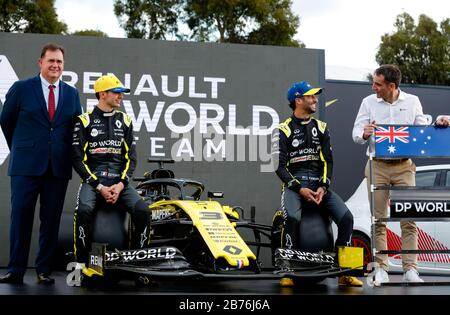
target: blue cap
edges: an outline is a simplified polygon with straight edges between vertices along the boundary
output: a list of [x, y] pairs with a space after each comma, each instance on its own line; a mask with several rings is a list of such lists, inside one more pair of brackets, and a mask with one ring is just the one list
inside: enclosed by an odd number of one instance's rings
[[287, 98], [290, 103], [294, 101], [297, 98], [308, 95], [314, 95], [319, 94], [322, 92], [322, 88], [312, 88], [310, 84], [309, 83], [305, 81], [300, 81], [302, 82], [297, 82], [293, 84], [292, 84], [287, 93]]

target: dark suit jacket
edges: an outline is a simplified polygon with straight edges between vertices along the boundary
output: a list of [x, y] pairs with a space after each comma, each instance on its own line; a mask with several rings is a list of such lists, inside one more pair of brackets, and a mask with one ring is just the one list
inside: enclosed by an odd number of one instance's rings
[[32, 78], [15, 82], [6, 95], [6, 99], [0, 117], [0, 124], [10, 150], [10, 157], [8, 175], [39, 176], [46, 173], [50, 160], [54, 176], [70, 179], [72, 174], [71, 155], [71, 147], [74, 119], [82, 113], [78, 91], [62, 81], [59, 86], [59, 98], [54, 118], [51, 124], [41, 85], [40, 75]]

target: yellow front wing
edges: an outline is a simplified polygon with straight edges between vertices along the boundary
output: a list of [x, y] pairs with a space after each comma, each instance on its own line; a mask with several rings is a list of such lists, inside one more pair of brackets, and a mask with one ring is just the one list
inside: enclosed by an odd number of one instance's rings
[[175, 205], [181, 208], [186, 212], [201, 235], [215, 259], [222, 257], [227, 261], [229, 265], [240, 268], [244, 266], [249, 266], [249, 259], [256, 260], [256, 257], [229, 221], [220, 204], [215, 201], [193, 201], [174, 200], [170, 201], [161, 201], [151, 206], [150, 209], [157, 209], [169, 205]]

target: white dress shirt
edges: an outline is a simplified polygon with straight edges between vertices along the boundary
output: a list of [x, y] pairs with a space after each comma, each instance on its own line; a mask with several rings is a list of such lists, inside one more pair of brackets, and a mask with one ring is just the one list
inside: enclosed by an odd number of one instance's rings
[[400, 91], [398, 99], [394, 102], [392, 104], [385, 101], [381, 98], [377, 98], [375, 93], [364, 98], [361, 105], [354, 124], [352, 135], [354, 141], [359, 144], [364, 144], [368, 141], [363, 139], [364, 127], [375, 120], [375, 124], [388, 124], [411, 125], [425, 125], [429, 124], [427, 116], [423, 114], [422, 106], [418, 97], [417, 96]]
[[[50, 89], [49, 88], [50, 83], [44, 79], [45, 78], [41, 75], [40, 74], [41, 84], [42, 88], [44, 97], [46, 102], [47, 108], [48, 111], [48, 102]], [[60, 80], [57, 80], [53, 85], [55, 86], [54, 90], [55, 100], [55, 111], [56, 111], [58, 103], [59, 97], [59, 88]]]

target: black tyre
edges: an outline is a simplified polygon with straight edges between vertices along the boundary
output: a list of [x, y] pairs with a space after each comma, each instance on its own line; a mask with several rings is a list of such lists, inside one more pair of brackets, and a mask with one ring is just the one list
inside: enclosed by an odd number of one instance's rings
[[282, 211], [281, 210], [277, 210], [274, 215], [273, 217], [272, 224], [271, 239], [272, 259], [272, 265], [276, 264], [275, 263], [274, 259], [275, 255], [275, 251], [276, 249], [281, 247], [281, 235], [284, 224], [284, 220]]

